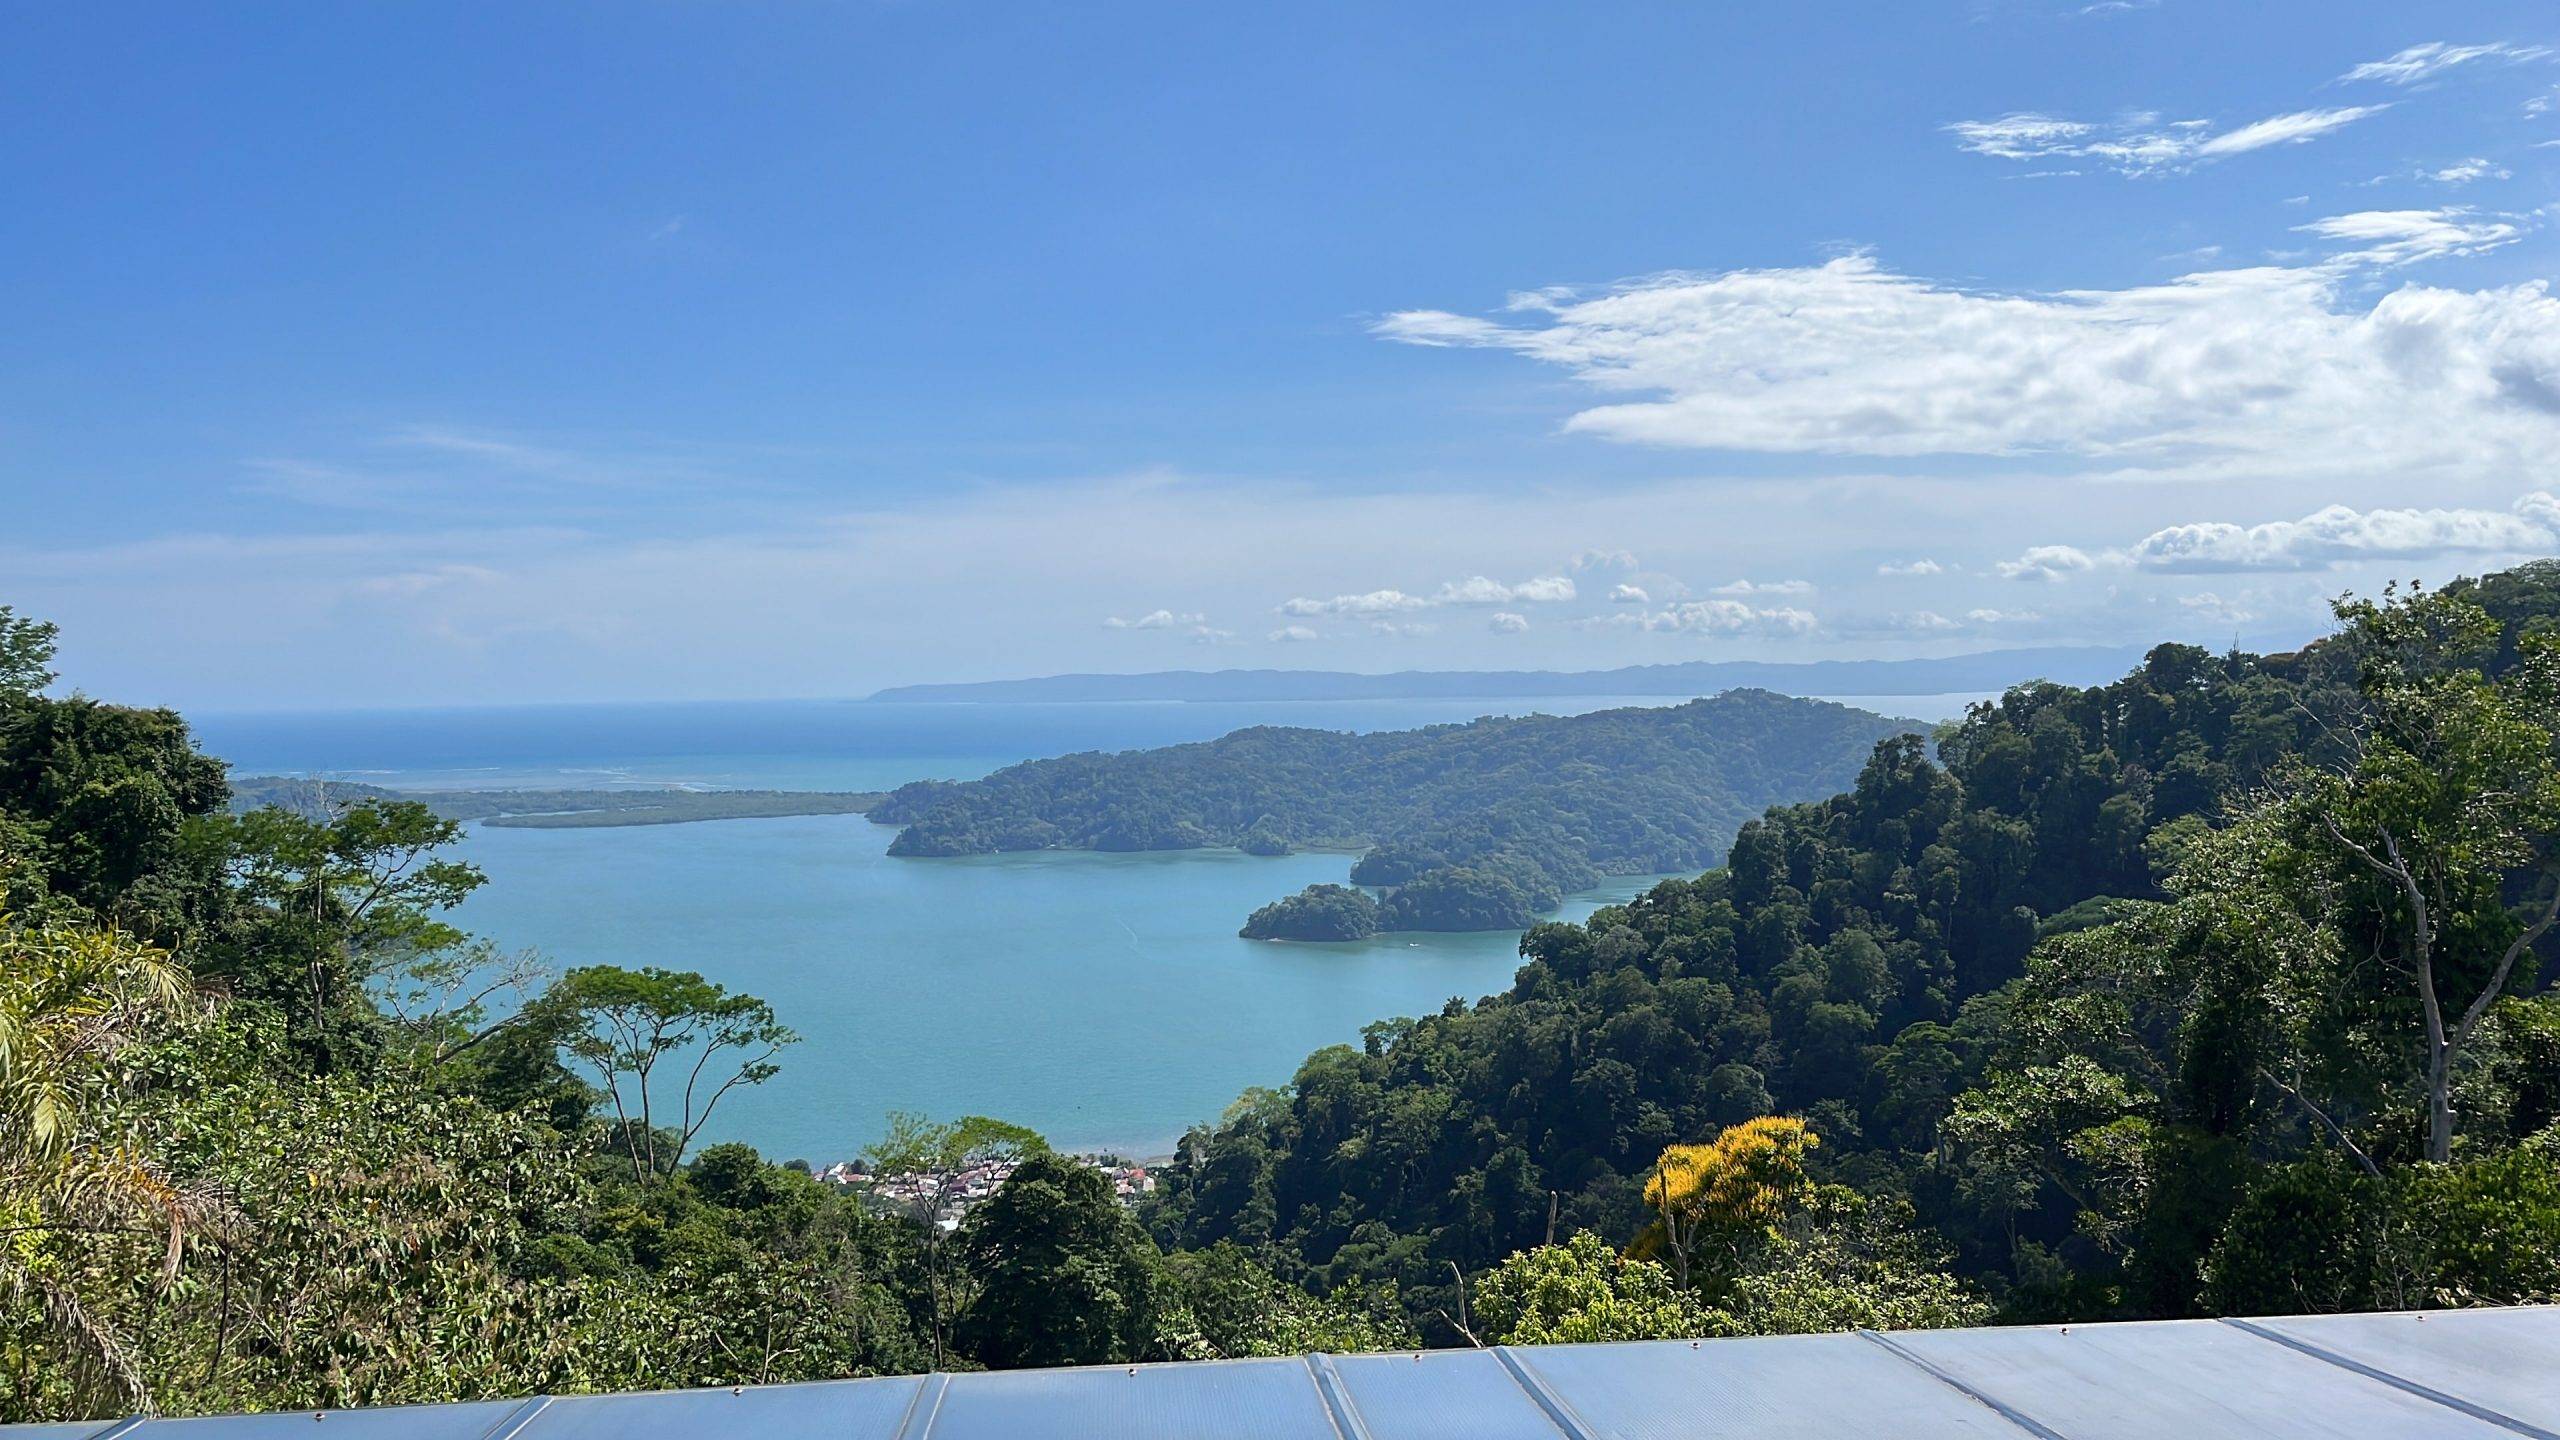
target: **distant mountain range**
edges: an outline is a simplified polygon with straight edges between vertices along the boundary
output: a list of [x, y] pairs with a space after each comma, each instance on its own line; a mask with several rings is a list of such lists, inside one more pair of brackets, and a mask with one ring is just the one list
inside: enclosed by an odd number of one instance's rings
[[2140, 647], [2087, 646], [2002, 649], [1941, 658], [1796, 662], [1702, 661], [1587, 671], [1402, 671], [1383, 674], [1306, 670], [1161, 671], [1132, 674], [1074, 674], [1001, 681], [898, 686], [878, 691], [869, 700], [890, 703], [1007, 703], [1123, 701], [1309, 701], [1497, 697], [1704, 696], [1741, 687], [1802, 696], [1886, 696], [1999, 690], [2036, 678], [2078, 686], [2104, 683], [2124, 673], [2143, 653]]

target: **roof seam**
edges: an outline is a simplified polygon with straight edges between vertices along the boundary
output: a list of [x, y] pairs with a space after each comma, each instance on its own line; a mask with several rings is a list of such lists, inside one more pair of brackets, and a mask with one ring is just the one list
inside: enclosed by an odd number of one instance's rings
[[1371, 1435], [1330, 1355], [1320, 1352], [1311, 1352], [1300, 1357], [1312, 1378], [1320, 1400], [1328, 1413], [1330, 1422], [1341, 1440], [1373, 1440]]
[[2218, 1323], [2386, 1385], [2534, 1440], [2560, 1440], [2560, 1434], [2348, 1357], [2312, 1343], [2242, 1319], [2219, 1316]]
[[490, 1429], [483, 1433], [481, 1440], [510, 1440], [550, 1404], [553, 1397], [546, 1395], [537, 1395], [527, 1399], [498, 1420]]
[[896, 1433], [900, 1440], [927, 1440], [938, 1417], [938, 1411], [951, 1380], [949, 1373], [936, 1371], [924, 1376], [902, 1417]]
[[1879, 1332], [1860, 1328], [1856, 1334], [1916, 1368], [1928, 1376], [1984, 1406], [2005, 1420], [2041, 1440], [2069, 1440], [2066, 1436], [2001, 1400], [1957, 1377]]
[[1573, 1410], [1565, 1399], [1529, 1368], [1526, 1361], [1509, 1346], [1494, 1346], [1492, 1352], [1515, 1382], [1563, 1434], [1573, 1440], [1599, 1440], [1596, 1434]]

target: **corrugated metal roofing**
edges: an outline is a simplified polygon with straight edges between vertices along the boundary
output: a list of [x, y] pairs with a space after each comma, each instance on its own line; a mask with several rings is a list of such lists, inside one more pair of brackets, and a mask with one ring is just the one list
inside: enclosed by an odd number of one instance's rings
[[732, 1389], [528, 1399], [436, 1406], [3, 1427], [0, 1440], [689, 1440], [1030, 1440], [1086, 1436], [1125, 1440], [2033, 1440], [2209, 1440], [2229, 1436], [2377, 1440], [2560, 1440], [2560, 1306], [2245, 1320], [2207, 1320], [1538, 1347], [900, 1377]]

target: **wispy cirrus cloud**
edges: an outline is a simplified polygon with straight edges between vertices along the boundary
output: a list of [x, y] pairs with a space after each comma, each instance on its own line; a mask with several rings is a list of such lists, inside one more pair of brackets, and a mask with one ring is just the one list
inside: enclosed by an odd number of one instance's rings
[[2339, 259], [2388, 266], [2481, 253], [2517, 242], [2525, 234], [2520, 217], [2483, 214], [2463, 206], [2433, 209], [2375, 210], [2331, 216], [2293, 227], [2296, 231], [2362, 247], [2342, 254]]
[[2036, 112], [2015, 112], [1991, 119], [1956, 121], [1943, 127], [1967, 152], [2014, 161], [2089, 160], [2132, 176], [2172, 173], [2200, 164], [2271, 147], [2308, 142], [2379, 112], [2385, 105], [2355, 105], [2286, 112], [2224, 130], [2202, 119], [2164, 121], [2152, 112], [2137, 112], [2104, 122], [2083, 121]]
[[2463, 45], [2434, 41], [2412, 45], [2382, 59], [2358, 64], [2339, 78], [2348, 82], [2379, 82], [2403, 87], [2429, 80], [2455, 68], [2480, 63], [2521, 63], [2549, 58], [2555, 53], [2548, 47], [2503, 41]]

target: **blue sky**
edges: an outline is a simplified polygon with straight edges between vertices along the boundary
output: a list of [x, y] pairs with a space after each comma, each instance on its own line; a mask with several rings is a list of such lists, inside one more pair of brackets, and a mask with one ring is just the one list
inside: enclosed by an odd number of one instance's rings
[[68, 679], [98, 694], [217, 708], [851, 694], [902, 681], [1177, 667], [1589, 667], [1693, 658], [1934, 654], [2022, 643], [2299, 640], [2341, 589], [2474, 571], [2560, 548], [2560, 306], [2544, 295], [2560, 211], [2560, 19], [2545, 5], [2128, 4], [1022, 6], [902, 3], [21, 7], [0, 60], [0, 259], [12, 281], [0, 342], [0, 601], [63, 622]]

